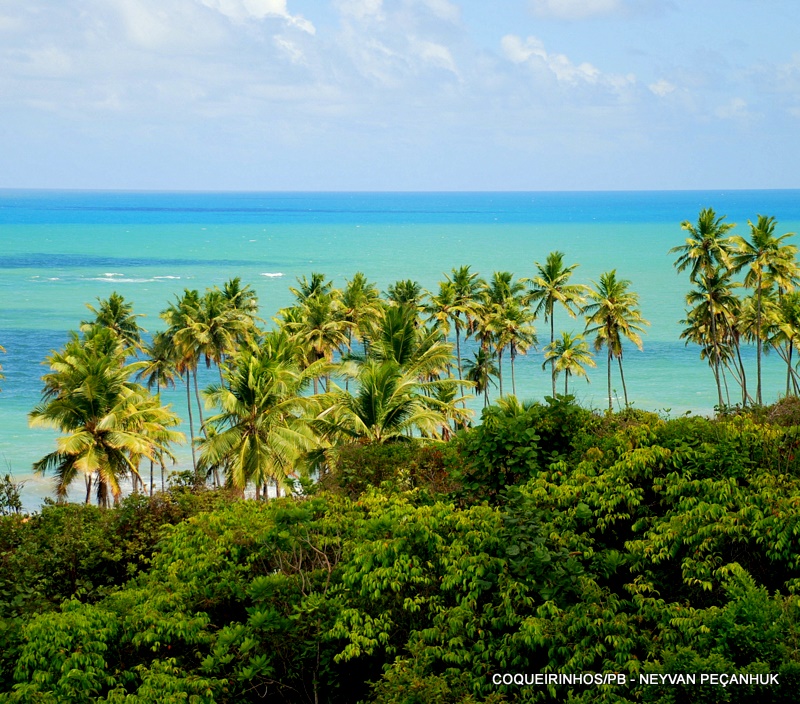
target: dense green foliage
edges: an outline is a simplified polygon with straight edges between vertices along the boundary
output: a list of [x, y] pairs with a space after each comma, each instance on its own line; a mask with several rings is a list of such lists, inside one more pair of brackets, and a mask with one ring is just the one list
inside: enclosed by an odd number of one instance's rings
[[[137, 497], [108, 512], [88, 506], [47, 506], [38, 517], [0, 517], [0, 701], [141, 702], [379, 702], [383, 704], [498, 702], [790, 702], [800, 683], [800, 432], [795, 404], [717, 418], [687, 417], [669, 420], [642, 411], [600, 416], [559, 398], [527, 407], [511, 402], [485, 410], [482, 423], [437, 448], [409, 442], [345, 446], [330, 459], [329, 472], [308, 496], [267, 501], [232, 501], [212, 492]], [[495, 673], [777, 673], [778, 685], [514, 685], [494, 684]]]

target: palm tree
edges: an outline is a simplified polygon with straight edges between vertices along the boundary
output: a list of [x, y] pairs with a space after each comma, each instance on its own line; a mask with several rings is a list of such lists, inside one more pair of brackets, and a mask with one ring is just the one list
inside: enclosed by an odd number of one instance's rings
[[439, 291], [437, 295], [426, 291], [429, 302], [423, 305], [423, 309], [429, 316], [427, 322], [432, 323], [439, 329], [446, 340], [448, 339], [450, 330], [450, 325], [454, 315], [455, 297], [455, 288], [451, 281], [447, 280], [439, 283]]
[[765, 290], [770, 289], [774, 283], [778, 285], [779, 294], [792, 289], [797, 276], [797, 267], [794, 260], [798, 247], [782, 243], [795, 233], [788, 233], [775, 237], [777, 222], [774, 217], [759, 215], [756, 224], [748, 220], [750, 231], [750, 241], [738, 236], [730, 238], [736, 249], [732, 262], [732, 268], [735, 273], [746, 269], [744, 285], [755, 290], [756, 300], [757, 386], [756, 391], [756, 403], [762, 404], [762, 383], [761, 362], [763, 342], [762, 333], [762, 301]]
[[529, 308], [516, 298], [509, 298], [501, 305], [495, 307], [491, 323], [491, 327], [495, 334], [495, 342], [499, 360], [504, 347], [508, 346], [510, 354], [512, 389], [512, 394], [516, 397], [515, 372], [515, 360], [518, 354], [525, 354], [529, 348], [537, 344], [536, 330], [532, 324], [534, 317]]
[[668, 251], [680, 254], [674, 265], [679, 273], [689, 268], [691, 281], [696, 282], [703, 272], [710, 276], [718, 266], [728, 270], [731, 265], [732, 246], [731, 239], [725, 236], [736, 225], [732, 223], [725, 223], [725, 215], [718, 217], [712, 208], [707, 208], [700, 211], [696, 226], [688, 221], [681, 222], [681, 228], [689, 233], [683, 245], [674, 247]]
[[[740, 303], [731, 290], [738, 285], [730, 281], [730, 272], [719, 266], [711, 270], [701, 269], [695, 281], [696, 289], [689, 292], [686, 297], [686, 301], [692, 308], [686, 321], [688, 327], [682, 332], [681, 337], [700, 344], [702, 348], [701, 355], [707, 358], [714, 374], [720, 408], [724, 405], [722, 387], [724, 379], [723, 365], [727, 366], [731, 358], [734, 345], [738, 345], [738, 339], [730, 333], [735, 325], [735, 315]], [[738, 374], [741, 378], [743, 401], [746, 401], [746, 384], [744, 375]]]
[[798, 392], [798, 378], [792, 363], [793, 352], [795, 348], [800, 349], [800, 292], [790, 292], [779, 299], [775, 313], [775, 321], [776, 333], [770, 341], [783, 358], [787, 365], [786, 392], [787, 397], [793, 390], [796, 396]]
[[351, 351], [353, 334], [365, 344], [364, 353], [367, 354], [365, 331], [370, 324], [380, 317], [382, 306], [377, 286], [369, 281], [362, 272], [356, 272], [352, 280], [347, 281], [341, 297], [341, 315], [343, 320], [347, 325], [348, 342], [347, 346]]
[[[309, 295], [292, 310], [284, 311], [283, 327], [306, 349], [307, 364], [311, 365], [320, 360], [332, 361], [336, 352], [348, 344], [348, 334], [352, 326], [344, 319], [338, 290], [320, 290]], [[318, 393], [318, 379], [314, 378], [314, 394]], [[317, 365], [316, 369], [323, 368]], [[326, 383], [330, 380], [326, 378]]]
[[587, 343], [581, 334], [576, 335], [566, 332], [562, 332], [562, 337], [545, 347], [545, 361], [542, 366], [543, 370], [550, 362], [554, 374], [565, 373], [564, 395], [568, 395], [568, 382], [570, 376], [581, 376], [589, 380], [586, 366], [596, 367]]
[[199, 391], [197, 383], [196, 371], [199, 358], [199, 346], [194, 336], [194, 323], [200, 315], [200, 297], [198, 291], [185, 289], [183, 297], [179, 298], [160, 314], [161, 318], [165, 321], [168, 327], [164, 334], [168, 343], [175, 348], [175, 367], [178, 373], [186, 382], [187, 404], [193, 465], [193, 471], [197, 473], [197, 467], [191, 393], [191, 377], [193, 373], [196, 399], [200, 407]]
[[410, 279], [405, 280], [400, 280], [389, 286], [387, 292], [387, 299], [393, 304], [397, 306], [407, 306], [416, 311], [419, 311], [423, 296], [423, 289], [419, 283]]
[[[143, 346], [143, 350], [145, 357], [143, 366], [137, 373], [136, 380], [144, 383], [148, 391], [152, 391], [154, 387], [159, 394], [161, 388], [174, 387], [176, 377], [178, 373], [176, 368], [177, 360], [176, 349], [166, 332], [157, 332], [150, 343]], [[163, 459], [160, 459], [161, 473], [161, 491], [165, 490], [165, 469]], [[154, 486], [153, 472], [154, 464], [151, 460], [150, 485], [150, 495], [153, 496]]]
[[324, 408], [313, 423], [313, 427], [326, 439], [332, 442], [351, 442], [384, 443], [389, 441], [408, 440], [416, 431], [429, 438], [440, 438], [441, 428], [449, 428], [449, 419], [463, 414], [456, 406], [458, 399], [441, 400], [440, 389], [449, 385], [457, 387], [459, 383], [456, 379], [421, 381], [415, 373], [405, 370], [393, 360], [366, 359], [362, 364], [347, 366], [342, 370], [356, 381], [357, 390], [353, 395], [336, 386], [320, 401]]
[[628, 290], [631, 281], [617, 278], [615, 269], [602, 274], [599, 283], [593, 282], [595, 289], [588, 292], [590, 303], [583, 308], [587, 319], [587, 335], [595, 335], [594, 348], [597, 352], [605, 346], [607, 350], [608, 368], [608, 389], [609, 411], [613, 410], [611, 379], [611, 367], [613, 357], [618, 361], [626, 408], [629, 404], [622, 363], [623, 349], [622, 344], [623, 338], [627, 338], [641, 350], [642, 342], [638, 333], [643, 331], [643, 326], [649, 324], [642, 316], [638, 306], [638, 295]]
[[128, 476], [138, 477], [138, 465], [142, 458], [156, 459], [165, 455], [171, 457], [169, 445], [182, 439], [182, 434], [172, 430], [181, 420], [140, 385], [130, 381], [131, 376], [142, 368], [143, 362], [125, 364], [126, 351], [119, 339], [109, 329], [93, 328], [83, 340], [74, 335], [62, 351], [52, 353], [48, 359], [52, 371], [44, 376], [43, 400], [29, 415], [30, 426], [55, 428], [65, 434], [57, 440], [57, 449], [33, 464], [37, 473], [55, 472], [58, 499], [66, 498], [69, 487], [78, 476], [83, 475], [86, 483], [86, 500], [88, 504], [94, 482], [98, 503], [107, 507], [111, 496], [117, 502], [121, 493], [120, 480]]
[[363, 360], [353, 359], [357, 363], [372, 359], [380, 362], [387, 361], [393, 362], [404, 372], [408, 373], [422, 381], [435, 379], [446, 372], [452, 364], [452, 346], [444, 340], [441, 330], [417, 325], [417, 315], [415, 310], [406, 306], [393, 306], [385, 309], [382, 316], [371, 326], [367, 333], [369, 344], [369, 356]]
[[452, 283], [454, 291], [454, 298], [451, 308], [451, 317], [455, 328], [456, 352], [458, 371], [458, 378], [462, 379], [463, 375], [461, 355], [460, 336], [462, 325], [462, 314], [464, 318], [464, 324], [468, 336], [471, 332], [477, 304], [483, 283], [478, 274], [470, 272], [470, 265], [452, 269], [452, 278], [446, 276], [446, 280]]
[[209, 435], [200, 442], [200, 472], [224, 466], [229, 486], [243, 492], [250, 481], [255, 484], [257, 499], [270, 479], [290, 492], [292, 487], [296, 466], [302, 454], [315, 448], [318, 440], [304, 419], [304, 415], [312, 413], [317, 407], [314, 400], [302, 394], [310, 379], [320, 371], [313, 365], [302, 371], [294, 361], [289, 338], [282, 332], [274, 332], [267, 335], [260, 349], [245, 349], [235, 357], [226, 375], [229, 386], [222, 384], [212, 386], [204, 392], [207, 402], [221, 410], [208, 419]]
[[[554, 345], [554, 311], [556, 303], [560, 303], [571, 317], [575, 317], [577, 312], [584, 303], [588, 289], [584, 284], [574, 285], [568, 283], [573, 272], [579, 264], [564, 266], [564, 253], [556, 250], [548, 254], [545, 265], [535, 262], [537, 269], [537, 276], [522, 281], [531, 285], [527, 297], [528, 302], [535, 303], [534, 318], [542, 314], [545, 322], [550, 321], [550, 345]], [[555, 358], [550, 359], [551, 370], [552, 394], [556, 394]]]
[[97, 299], [99, 304], [97, 308], [87, 303], [87, 308], [96, 315], [94, 321], [82, 321], [79, 328], [85, 332], [92, 326], [96, 325], [107, 328], [123, 341], [125, 346], [134, 350], [142, 350], [142, 333], [147, 331], [139, 327], [136, 319], [143, 315], [133, 313], [133, 304], [126, 301], [122, 295], [112, 292], [108, 299]]
[[494, 346], [498, 367], [499, 395], [503, 397], [502, 355], [505, 349], [510, 343], [508, 336], [502, 336], [501, 331], [505, 328], [504, 320], [509, 317], [515, 315], [509, 311], [515, 305], [520, 306], [524, 305], [521, 299], [524, 286], [520, 281], [514, 280], [512, 272], [494, 272], [492, 277], [483, 287], [481, 291], [481, 304], [476, 309], [476, 335], [485, 349]]
[[484, 409], [489, 405], [489, 399], [488, 390], [491, 385], [496, 385], [494, 381], [499, 372], [498, 368], [494, 361], [494, 358], [487, 349], [481, 347], [474, 353], [474, 359], [465, 361], [465, 379], [474, 383], [476, 392], [484, 395]]

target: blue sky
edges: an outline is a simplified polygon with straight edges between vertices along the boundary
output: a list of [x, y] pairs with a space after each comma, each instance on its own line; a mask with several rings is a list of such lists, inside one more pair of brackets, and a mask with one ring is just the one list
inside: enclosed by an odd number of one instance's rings
[[0, 187], [243, 190], [545, 190], [800, 188], [800, 2], [791, 0], [447, 0], [0, 0]]

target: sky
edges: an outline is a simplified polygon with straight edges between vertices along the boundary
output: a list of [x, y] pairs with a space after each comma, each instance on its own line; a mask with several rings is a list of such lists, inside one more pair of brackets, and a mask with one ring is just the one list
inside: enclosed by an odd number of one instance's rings
[[58, 188], [160, 190], [588, 190], [800, 188], [800, 2], [791, 0], [313, 0], [0, 0], [0, 188]]

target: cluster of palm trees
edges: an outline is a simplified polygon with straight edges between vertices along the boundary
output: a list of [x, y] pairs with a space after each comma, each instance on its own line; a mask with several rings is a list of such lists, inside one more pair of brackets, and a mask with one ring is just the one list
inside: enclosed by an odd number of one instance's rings
[[[573, 317], [583, 314], [596, 350], [608, 349], [609, 407], [611, 403], [611, 361], [617, 359], [622, 374], [622, 342], [625, 337], [641, 347], [639, 335], [643, 323], [636, 296], [614, 271], [603, 274], [593, 289], [569, 282], [576, 265], [565, 266], [563, 253], [553, 251], [531, 279], [515, 279], [510, 272], [495, 272], [487, 282], [465, 265], [451, 271], [432, 294], [412, 280], [397, 281], [384, 294], [359, 271], [339, 290], [322, 273], [300, 278], [291, 290], [295, 302], [277, 313], [272, 331], [262, 330], [255, 293], [236, 278], [202, 293], [187, 289], [160, 313], [166, 327], [146, 341], [130, 303], [117, 293], [89, 308], [95, 318], [84, 322], [62, 351], [52, 354], [42, 403], [30, 414], [31, 424], [52, 426], [64, 432], [57, 450], [36, 463], [37, 472], [55, 471], [59, 496], [64, 496], [71, 482], [82, 476], [87, 484], [87, 501], [94, 485], [100, 504], [119, 497], [121, 479], [131, 478], [135, 490], [141, 483], [140, 462], [150, 460], [150, 492], [154, 490], [153, 466], [163, 464], [172, 457], [168, 446], [180, 439], [177, 416], [160, 403], [160, 390], [184, 383], [194, 477], [242, 490], [254, 485], [256, 493], [291, 491], [299, 473], [324, 470], [332, 450], [342, 443], [380, 443], [413, 437], [444, 438], [469, 422], [465, 391], [473, 386], [488, 405], [491, 385], [505, 395], [503, 364], [508, 352], [511, 394], [516, 394], [515, 359], [538, 343], [534, 323], [539, 315], [550, 325], [550, 342], [544, 349], [555, 395], [558, 375], [564, 374], [564, 393], [568, 393], [570, 376], [584, 376], [594, 361], [584, 334], [564, 333], [556, 339], [554, 319], [557, 306]], [[202, 364], [216, 371], [218, 381], [201, 391], [197, 371]], [[466, 339], [477, 341], [471, 359], [461, 356]]]
[[[65, 498], [72, 483], [84, 478], [87, 504], [94, 488], [99, 506], [107, 506], [121, 497], [121, 480], [130, 478], [135, 489], [143, 483], [140, 471], [142, 461], [149, 460], [152, 486], [154, 463], [162, 467], [162, 482], [165, 461], [174, 459], [170, 447], [184, 438], [176, 429], [181, 419], [133, 378], [147, 363], [130, 359], [142, 342], [131, 307], [121, 296], [113, 294], [109, 300], [101, 302], [96, 321], [81, 324], [82, 334], [73, 333], [63, 349], [52, 353], [47, 360], [51, 371], [43, 376], [44, 388], [42, 402], [30, 412], [29, 419], [32, 426], [54, 428], [64, 433], [57, 441], [57, 448], [34, 464], [34, 470], [41, 473], [52, 472], [56, 479], [56, 495]], [[105, 324], [113, 319], [134, 325], [117, 327]]]
[[[712, 208], [700, 210], [696, 225], [686, 220], [681, 227], [690, 234], [683, 244], [669, 251], [680, 254], [674, 264], [679, 273], [687, 269], [693, 288], [685, 298], [689, 307], [681, 338], [700, 345], [702, 358], [706, 359], [713, 371], [720, 407], [731, 406], [729, 378], [739, 387], [740, 393], [736, 401], [743, 405], [763, 403], [762, 376], [762, 357], [765, 351], [775, 350], [787, 364], [786, 395], [799, 394], [800, 384], [792, 360], [794, 349], [800, 349], [800, 293], [793, 291], [800, 280], [800, 269], [796, 261], [797, 247], [785, 242], [794, 233], [776, 234], [777, 222], [774, 217], [759, 215], [754, 223], [748, 219], [749, 237], [729, 235], [735, 224], [725, 222], [725, 216], [718, 216]], [[747, 376], [741, 353], [741, 342], [756, 345], [756, 372], [755, 397], [748, 388]], [[749, 289], [749, 295], [739, 297], [735, 292], [741, 288]], [[745, 274], [740, 282], [733, 278], [740, 273]]]

